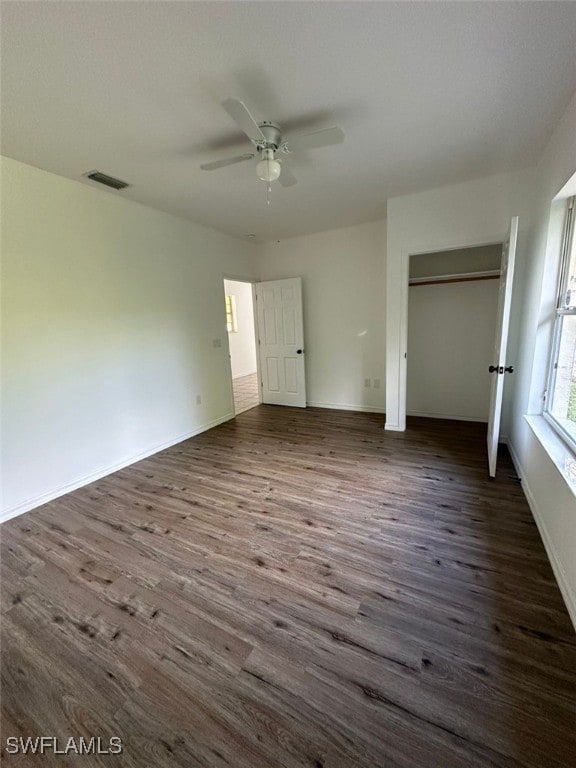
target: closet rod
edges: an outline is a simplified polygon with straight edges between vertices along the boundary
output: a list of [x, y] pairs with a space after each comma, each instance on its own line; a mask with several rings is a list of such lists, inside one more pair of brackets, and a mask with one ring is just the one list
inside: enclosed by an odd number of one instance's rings
[[500, 269], [473, 273], [466, 273], [436, 276], [409, 278], [409, 285], [427, 285], [447, 283], [465, 282], [496, 279], [500, 279]]

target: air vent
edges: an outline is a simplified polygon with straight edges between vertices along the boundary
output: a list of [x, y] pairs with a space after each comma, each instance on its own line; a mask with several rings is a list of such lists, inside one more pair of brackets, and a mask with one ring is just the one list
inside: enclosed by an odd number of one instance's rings
[[101, 172], [95, 170], [84, 174], [88, 178], [94, 181], [116, 190], [121, 190], [131, 185]]

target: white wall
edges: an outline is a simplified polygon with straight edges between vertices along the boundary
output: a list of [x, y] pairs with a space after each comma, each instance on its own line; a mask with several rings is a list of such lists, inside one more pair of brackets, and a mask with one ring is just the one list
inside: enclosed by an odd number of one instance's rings
[[470, 420], [487, 421], [491, 380], [488, 370], [493, 353], [498, 297], [498, 280], [483, 280], [481, 281], [422, 285], [412, 285], [409, 290], [407, 381], [407, 414], [413, 415]]
[[[405, 429], [408, 287], [408, 263], [410, 254], [470, 247], [488, 243], [503, 242], [507, 236], [512, 215], [520, 215], [521, 221], [518, 248], [518, 282], [522, 281], [522, 251], [524, 243], [525, 212], [528, 204], [530, 171], [500, 175], [388, 200], [387, 283], [386, 308], [387, 336], [386, 341], [386, 429], [401, 430]], [[514, 346], [511, 342], [511, 363], [514, 363]], [[503, 430], [507, 431], [508, 423], [504, 417]]]
[[[120, 194], [98, 190], [5, 158], [2, 162], [3, 337], [2, 342], [3, 394], [3, 480], [2, 519], [22, 511], [219, 422], [233, 414], [227, 354], [223, 275], [256, 276], [253, 246], [122, 198]], [[221, 340], [221, 347], [212, 346], [215, 339]]]
[[257, 369], [252, 287], [250, 283], [227, 280], [224, 281], [226, 295], [235, 295], [237, 319], [237, 332], [229, 332], [228, 336], [231, 361], [232, 376], [235, 378], [255, 373]]
[[[385, 221], [379, 221], [361, 225], [261, 245], [260, 275], [263, 280], [301, 276], [303, 284], [307, 400], [310, 405], [358, 410], [384, 411], [385, 291]], [[365, 379], [370, 379], [370, 387], [365, 387]], [[381, 386], [374, 387], [375, 378]]]
[[545, 387], [557, 271], [558, 255], [554, 242], [554, 231], [549, 238], [549, 228], [552, 200], [576, 169], [576, 99], [575, 95], [551, 139], [533, 175], [534, 207], [524, 253], [525, 277], [520, 300], [516, 305], [518, 318], [517, 331], [520, 353], [518, 374], [515, 378], [510, 417], [510, 445], [526, 491], [575, 626], [576, 622], [576, 496], [524, 418], [525, 414], [540, 414], [542, 406], [542, 393]]
[[515, 374], [507, 379], [505, 416], [503, 427], [524, 488], [566, 603], [576, 627], [576, 496], [527, 421], [524, 415], [541, 413], [549, 349], [554, 292], [557, 272], [548, 239], [551, 201], [576, 169], [576, 95], [555, 131], [537, 166], [527, 171], [500, 175], [390, 200], [388, 204], [387, 299], [387, 428], [404, 429], [404, 401], [406, 367], [403, 358], [406, 347], [406, 280], [409, 254], [504, 239], [511, 215], [519, 215], [519, 233], [508, 361], [515, 365]]

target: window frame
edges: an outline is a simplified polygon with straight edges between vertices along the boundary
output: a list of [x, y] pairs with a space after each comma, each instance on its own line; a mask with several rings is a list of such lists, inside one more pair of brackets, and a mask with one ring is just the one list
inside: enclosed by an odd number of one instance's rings
[[568, 446], [571, 451], [576, 455], [576, 439], [551, 412], [549, 407], [553, 399], [552, 395], [556, 384], [558, 361], [562, 331], [563, 319], [568, 316], [576, 316], [576, 307], [565, 307], [565, 299], [568, 288], [573, 244], [576, 234], [576, 196], [567, 198], [565, 217], [560, 255], [560, 266], [554, 313], [554, 325], [546, 388], [544, 401], [543, 416]]
[[238, 333], [237, 313], [236, 306], [236, 296], [233, 294], [225, 294], [225, 305], [226, 325], [228, 333]]

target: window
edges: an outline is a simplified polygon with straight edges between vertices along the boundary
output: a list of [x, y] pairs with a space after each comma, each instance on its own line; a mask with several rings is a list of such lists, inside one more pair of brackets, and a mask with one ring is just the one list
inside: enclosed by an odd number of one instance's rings
[[572, 197], [567, 201], [566, 220], [562, 246], [562, 252], [558, 294], [555, 313], [555, 322], [551, 362], [546, 400], [545, 415], [572, 448], [576, 451], [576, 258], [575, 213], [574, 202], [576, 198]]
[[225, 298], [226, 322], [227, 326], [227, 331], [230, 333], [234, 333], [238, 332], [237, 321], [236, 304], [236, 300], [234, 295], [226, 295]]

